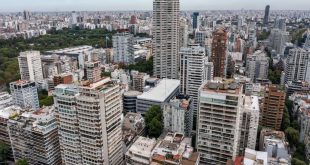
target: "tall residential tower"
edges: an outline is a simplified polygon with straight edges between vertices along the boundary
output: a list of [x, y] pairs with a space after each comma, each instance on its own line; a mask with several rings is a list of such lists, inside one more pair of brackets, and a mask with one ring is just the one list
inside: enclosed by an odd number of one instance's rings
[[154, 76], [161, 78], [178, 79], [178, 69], [179, 57], [178, 53], [179, 49], [179, 11], [180, 9], [179, 4], [179, 0], [154, 0], [153, 7], [153, 43], [154, 55], [153, 53], [154, 59]]

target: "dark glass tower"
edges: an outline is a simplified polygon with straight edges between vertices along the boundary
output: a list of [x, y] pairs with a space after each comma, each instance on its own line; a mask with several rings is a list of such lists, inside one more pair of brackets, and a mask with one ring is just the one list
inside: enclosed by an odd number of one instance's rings
[[264, 26], [268, 25], [269, 19], [270, 5], [267, 5], [265, 9], [264, 22], [263, 21]]
[[193, 29], [197, 29], [198, 27], [198, 20], [199, 12], [194, 12], [193, 15]]

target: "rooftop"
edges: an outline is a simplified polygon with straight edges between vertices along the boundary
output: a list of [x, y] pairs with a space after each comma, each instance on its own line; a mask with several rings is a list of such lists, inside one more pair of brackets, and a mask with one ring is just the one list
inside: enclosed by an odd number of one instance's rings
[[180, 82], [179, 80], [169, 79], [162, 79], [156, 86], [145, 92], [137, 97], [139, 99], [148, 100], [158, 102], [164, 102], [171, 94], [173, 92], [180, 86]]
[[137, 96], [142, 94], [142, 92], [136, 91], [128, 91], [124, 93], [124, 96], [130, 97]]
[[209, 81], [206, 83], [202, 85], [201, 89], [204, 91], [215, 93], [225, 93], [234, 94], [238, 94], [243, 91], [241, 91], [242, 85], [239, 84], [234, 81], [234, 79], [220, 79], [216, 80], [213, 80]]
[[157, 143], [155, 139], [146, 138], [146, 137], [139, 136], [138, 138], [132, 145], [127, 152], [126, 154], [126, 155], [129, 154], [128, 152], [134, 152], [136, 154], [143, 155], [149, 157], [151, 157], [151, 154], [153, 150]]
[[0, 118], [9, 119], [13, 117], [18, 115], [21, 111], [22, 109], [20, 107], [16, 106], [11, 106], [0, 110]]
[[93, 47], [91, 46], [84, 45], [82, 46], [72, 47], [61, 49], [49, 51], [46, 51], [46, 53], [61, 54], [79, 54], [85, 52], [83, 51], [87, 51], [93, 49]]
[[244, 108], [250, 110], [254, 110], [259, 111], [259, 100], [257, 96], [245, 96], [244, 101]]

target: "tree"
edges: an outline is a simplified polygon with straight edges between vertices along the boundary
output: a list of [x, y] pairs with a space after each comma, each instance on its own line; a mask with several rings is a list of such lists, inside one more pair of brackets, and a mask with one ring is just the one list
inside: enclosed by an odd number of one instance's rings
[[291, 147], [293, 146], [297, 146], [299, 142], [298, 139], [299, 141], [299, 132], [295, 129], [291, 127], [288, 127], [285, 131], [285, 133]]
[[28, 161], [25, 159], [21, 159], [17, 161], [16, 164], [17, 165], [28, 165]]
[[293, 164], [291, 165], [307, 165], [305, 162], [295, 158], [293, 158], [291, 163]]
[[155, 118], [153, 118], [151, 122], [149, 124], [148, 133], [150, 137], [159, 137], [161, 134], [163, 129], [163, 125], [161, 121], [159, 121]]
[[6, 162], [7, 158], [8, 158], [9, 150], [9, 146], [6, 144], [2, 142], [0, 142], [0, 162]]
[[290, 116], [287, 108], [285, 107], [282, 118], [281, 129], [281, 130], [285, 130], [289, 127], [291, 123], [290, 122]]
[[155, 106], [150, 107], [148, 111], [146, 112], [145, 117], [146, 126], [147, 134], [151, 137], [159, 137], [162, 132], [163, 128], [163, 117], [161, 107], [157, 105], [153, 105]]

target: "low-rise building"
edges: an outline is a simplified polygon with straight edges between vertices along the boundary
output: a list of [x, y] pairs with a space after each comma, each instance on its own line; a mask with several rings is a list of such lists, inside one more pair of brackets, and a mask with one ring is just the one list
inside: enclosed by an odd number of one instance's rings
[[172, 165], [198, 165], [199, 161], [199, 154], [198, 152], [194, 152], [194, 150], [191, 146], [191, 138], [188, 138], [184, 137], [184, 134], [178, 133], [168, 133], [164, 138], [164, 139], [157, 143], [157, 144], [152, 153], [152, 156], [150, 165], [163, 165], [167, 164]]
[[136, 112], [143, 114], [148, 111], [148, 110], [151, 106], [156, 105], [163, 106], [164, 103], [169, 101], [172, 98], [176, 96], [179, 92], [180, 85], [180, 81], [179, 80], [169, 79], [161, 79], [154, 88], [147, 87], [146, 91], [141, 94], [142, 95], [137, 96], [137, 99]]
[[137, 165], [135, 164], [144, 165], [149, 165], [152, 156], [153, 150], [155, 147], [157, 143], [156, 139], [152, 139], [140, 136], [139, 136], [135, 142], [133, 144], [128, 150], [126, 153], [125, 157], [126, 165]]
[[124, 117], [122, 125], [122, 132], [123, 136], [122, 138], [126, 146], [126, 147], [130, 147], [134, 140], [135, 140], [136, 136], [144, 136], [145, 134], [145, 124], [143, 116], [141, 114], [137, 113], [128, 112]]
[[123, 111], [126, 112], [136, 112], [136, 105], [137, 97], [142, 94], [142, 92], [136, 91], [126, 91], [128, 92], [124, 92], [123, 97]]
[[268, 153], [268, 164], [283, 165], [289, 165], [291, 162], [291, 156], [289, 153], [289, 145], [285, 138], [285, 136], [284, 132], [280, 131], [276, 131], [267, 129], [263, 129], [260, 134], [259, 146], [259, 150], [262, 151], [264, 151]]

